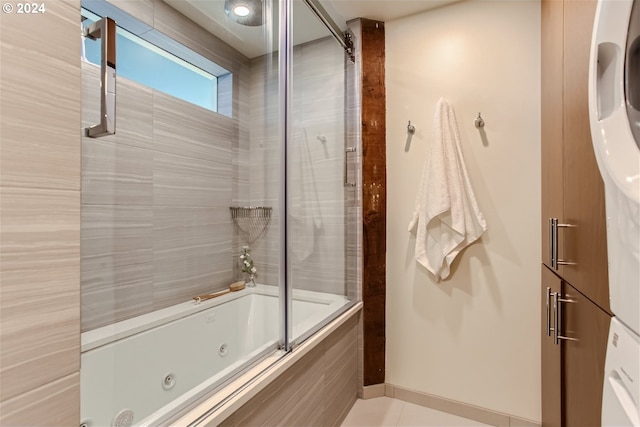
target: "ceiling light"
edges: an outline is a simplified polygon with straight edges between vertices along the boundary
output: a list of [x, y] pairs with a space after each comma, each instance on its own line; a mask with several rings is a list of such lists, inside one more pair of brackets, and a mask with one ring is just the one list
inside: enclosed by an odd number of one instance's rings
[[244, 17], [248, 16], [251, 12], [251, 11], [247, 6], [243, 5], [238, 5], [234, 7], [233, 12], [236, 15], [240, 17]]
[[232, 20], [242, 25], [251, 26], [259, 26], [263, 24], [263, 0], [225, 0], [224, 8], [227, 16]]

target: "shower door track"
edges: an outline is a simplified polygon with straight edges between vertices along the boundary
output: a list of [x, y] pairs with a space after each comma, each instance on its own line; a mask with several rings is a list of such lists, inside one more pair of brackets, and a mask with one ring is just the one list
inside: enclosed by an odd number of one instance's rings
[[312, 11], [326, 27], [337, 41], [342, 46], [352, 62], [355, 62], [354, 46], [350, 32], [343, 32], [339, 26], [335, 22], [321, 4], [319, 0], [304, 0], [307, 5]]

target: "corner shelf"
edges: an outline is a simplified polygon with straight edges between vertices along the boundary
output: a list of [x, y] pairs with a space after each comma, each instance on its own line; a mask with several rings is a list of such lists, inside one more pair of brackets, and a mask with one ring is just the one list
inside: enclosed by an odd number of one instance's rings
[[243, 234], [249, 243], [252, 243], [264, 233], [270, 221], [272, 214], [273, 207], [233, 206], [230, 209], [231, 215], [234, 222], [238, 228]]

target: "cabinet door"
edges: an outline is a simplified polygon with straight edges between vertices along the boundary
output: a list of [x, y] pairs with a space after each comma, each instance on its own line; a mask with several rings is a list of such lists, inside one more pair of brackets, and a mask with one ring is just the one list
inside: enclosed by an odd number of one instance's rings
[[[541, 74], [541, 139], [542, 211], [542, 262], [551, 268], [550, 259], [550, 253], [549, 218], [562, 216], [563, 208], [563, 169], [562, 151], [563, 133], [562, 125], [563, 111], [563, 38], [563, 2], [555, 0], [542, 0], [541, 7], [542, 18], [541, 37], [541, 59], [542, 63]], [[562, 276], [562, 266], [556, 271]]]
[[565, 265], [560, 275], [568, 282], [577, 287], [581, 292], [606, 310], [609, 310], [608, 276], [606, 242], [606, 226], [603, 183], [596, 162], [592, 144], [588, 111], [588, 74], [591, 36], [597, 0], [564, 0], [564, 14], [563, 121], [563, 217], [559, 217], [561, 222], [578, 226], [574, 228], [563, 228], [559, 230], [559, 254], [561, 258], [575, 262], [575, 265]]
[[562, 427], [562, 394], [561, 381], [562, 377], [561, 366], [561, 346], [554, 343], [554, 335], [553, 331], [554, 319], [553, 295], [561, 292], [561, 280], [543, 264], [542, 269], [542, 300], [541, 347], [542, 409], [542, 427]]
[[563, 282], [564, 292], [564, 297], [559, 304], [561, 324], [558, 333], [567, 338], [562, 341], [563, 363], [563, 391], [564, 395], [563, 404], [565, 427], [588, 427], [601, 425], [601, 412], [603, 389], [605, 356], [610, 322], [610, 316], [568, 283]]

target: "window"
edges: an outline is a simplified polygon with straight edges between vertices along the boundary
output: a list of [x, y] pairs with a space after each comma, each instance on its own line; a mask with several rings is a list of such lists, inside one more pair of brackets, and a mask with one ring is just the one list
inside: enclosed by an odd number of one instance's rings
[[[172, 40], [170, 44], [172, 48], [171, 52], [162, 48], [119, 26], [117, 26], [117, 74], [128, 79], [176, 97], [215, 112], [218, 112], [218, 76], [223, 75], [230, 75], [228, 71], [223, 69], [211, 61]], [[85, 37], [83, 44], [83, 59], [98, 66], [101, 60], [100, 41], [90, 39]], [[99, 20], [101, 16], [82, 7], [83, 24], [85, 27]], [[177, 56], [181, 53], [185, 53], [191, 60], [196, 59], [199, 67]], [[154, 30], [147, 30], [145, 34], [154, 31], [154, 39], [161, 40], [167, 36], [158, 37], [158, 33]], [[128, 22], [135, 18], [127, 17], [123, 21]], [[113, 12], [106, 15], [113, 18]], [[117, 23], [119, 17], [114, 17]]]

